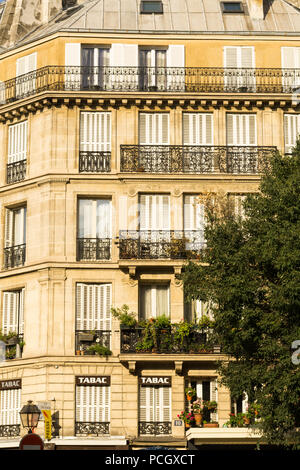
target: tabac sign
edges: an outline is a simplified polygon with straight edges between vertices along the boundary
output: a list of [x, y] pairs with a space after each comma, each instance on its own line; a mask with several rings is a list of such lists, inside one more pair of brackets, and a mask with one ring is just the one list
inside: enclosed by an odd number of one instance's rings
[[171, 386], [171, 376], [146, 376], [144, 377], [139, 377], [139, 384], [141, 385], [148, 386], [152, 385], [157, 386]]
[[6, 380], [0, 381], [0, 391], [3, 390], [20, 389], [21, 387], [21, 383], [22, 383], [21, 379], [14, 379], [10, 380]]
[[76, 379], [76, 385], [79, 386], [110, 386], [110, 376], [77, 376]]

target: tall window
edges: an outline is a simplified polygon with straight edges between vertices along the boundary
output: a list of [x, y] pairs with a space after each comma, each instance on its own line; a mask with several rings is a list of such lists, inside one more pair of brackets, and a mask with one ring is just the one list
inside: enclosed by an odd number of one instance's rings
[[[218, 402], [218, 388], [217, 379], [212, 377], [205, 377], [201, 378], [190, 378], [190, 386], [196, 390], [196, 397], [205, 401], [214, 401]], [[212, 413], [208, 412], [204, 419], [207, 421], [217, 421], [217, 413]]]
[[148, 48], [140, 48], [139, 53], [140, 82], [140, 89], [143, 90], [149, 91], [166, 90], [166, 73], [167, 55], [167, 51], [162, 49]]
[[139, 315], [141, 320], [143, 320], [151, 318], [155, 318], [162, 315], [170, 316], [170, 293], [168, 284], [146, 284], [140, 286], [139, 293]]
[[111, 199], [79, 199], [79, 206], [78, 237], [78, 255], [79, 259], [95, 260], [100, 259], [110, 259], [111, 245]]
[[8, 152], [7, 179], [7, 183], [13, 183], [24, 179], [26, 172], [27, 146], [27, 121], [22, 121], [22, 122], [9, 126], [8, 139]]
[[25, 97], [32, 94], [36, 89], [36, 80], [37, 58], [37, 53], [36, 52], [17, 59], [16, 64], [16, 97], [19, 98]]
[[197, 322], [199, 321], [205, 316], [212, 318], [212, 315], [209, 302], [202, 301], [197, 299], [187, 303], [185, 303], [184, 308], [184, 312], [185, 320], [189, 322]]
[[300, 114], [285, 114], [284, 117], [284, 135], [285, 153], [291, 153], [295, 145], [300, 133]]
[[300, 84], [300, 47], [281, 47], [282, 65], [283, 70], [284, 68], [283, 75], [283, 91], [289, 92], [299, 88]]
[[20, 290], [10, 291], [3, 291], [2, 323], [1, 328], [3, 334], [7, 334], [11, 332], [17, 333], [18, 335], [23, 334], [24, 328], [24, 296], [25, 288]]
[[246, 91], [248, 90], [255, 91], [255, 76], [254, 72], [255, 68], [255, 49], [251, 46], [224, 46], [224, 62], [225, 74], [224, 81], [225, 89], [235, 91], [242, 90]]
[[20, 378], [15, 380], [10, 380], [0, 381], [0, 437], [8, 437], [6, 436], [14, 437], [18, 436], [20, 432], [20, 417], [19, 413], [21, 406], [21, 382]]
[[184, 205], [183, 209], [184, 219], [184, 227], [185, 237], [188, 241], [186, 245], [186, 250], [200, 250], [204, 247], [206, 242], [204, 234], [205, 226], [206, 222], [205, 213], [205, 209], [204, 204], [199, 201], [199, 195], [184, 195]]
[[231, 173], [253, 173], [257, 172], [259, 155], [256, 147], [257, 143], [256, 118], [256, 114], [233, 114], [229, 113], [227, 116], [227, 144], [230, 148], [227, 148], [227, 171]]
[[109, 72], [108, 68], [110, 64], [110, 52], [109, 48], [105, 48], [90, 46], [83, 46], [81, 50], [82, 79], [82, 84], [83, 88], [92, 89], [107, 89], [109, 82]]
[[8, 268], [16, 267], [24, 264], [25, 260], [26, 234], [26, 207], [21, 207], [17, 208], [11, 209], [6, 209], [5, 236], [4, 261], [5, 267]]
[[169, 145], [169, 113], [139, 113], [139, 145]]
[[171, 389], [171, 387], [159, 386], [148, 386], [140, 385], [140, 395], [139, 418], [139, 435], [148, 434], [158, 435], [161, 434], [171, 434], [172, 430]]
[[147, 194], [141, 194], [139, 200], [139, 219], [140, 256], [143, 258], [165, 258], [170, 256], [168, 252], [170, 237], [170, 204], [169, 195], [155, 194], [151, 195]]
[[82, 112], [80, 116], [80, 148], [79, 171], [82, 172], [106, 172], [110, 171], [111, 151], [111, 114], [108, 112]]

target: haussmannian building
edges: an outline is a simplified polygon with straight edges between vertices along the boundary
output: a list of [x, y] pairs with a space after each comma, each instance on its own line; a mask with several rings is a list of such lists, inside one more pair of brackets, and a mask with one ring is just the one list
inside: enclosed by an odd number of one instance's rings
[[[159, 335], [154, 348], [146, 347], [143, 327], [122, 327], [110, 309], [128, 306], [145, 325], [164, 314], [174, 325], [183, 321], [194, 322], [209, 314], [209, 305], [199, 301], [186, 305], [180, 276], [189, 257], [194, 259], [205, 246], [202, 194], [221, 192], [233, 198], [237, 213], [241, 213], [244, 195], [258, 191], [262, 167], [277, 148], [282, 154], [290, 153], [300, 130], [299, 92], [300, 88], [300, 11], [296, 1], [278, 0], [221, 1], [217, 0], [8, 0], [0, 2], [0, 357], [0, 448], [17, 448], [25, 430], [20, 427], [19, 409], [29, 400], [52, 410], [52, 442], [57, 448], [132, 449], [160, 446], [183, 449], [222, 444], [254, 444], [257, 438], [246, 428], [224, 428], [231, 410], [246, 410], [247, 396], [233, 403], [228, 390], [217, 381], [216, 361], [230, 359], [222, 354], [222, 344], [205, 348], [208, 332], [196, 332], [182, 344], [176, 338], [174, 326]], [[188, 407], [184, 389], [192, 386], [199, 398], [218, 402], [217, 411], [207, 419], [218, 423], [218, 428], [193, 427], [187, 431], [177, 416]], [[43, 438], [44, 424], [41, 418], [37, 431]]]

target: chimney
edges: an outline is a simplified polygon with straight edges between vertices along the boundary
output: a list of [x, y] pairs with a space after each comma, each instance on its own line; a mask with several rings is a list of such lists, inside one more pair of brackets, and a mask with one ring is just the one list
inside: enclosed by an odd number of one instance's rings
[[69, 8], [72, 7], [76, 6], [77, 2], [77, 0], [62, 0], [62, 7], [64, 10]]
[[264, 0], [248, 0], [248, 5], [250, 17], [254, 20], [264, 19]]

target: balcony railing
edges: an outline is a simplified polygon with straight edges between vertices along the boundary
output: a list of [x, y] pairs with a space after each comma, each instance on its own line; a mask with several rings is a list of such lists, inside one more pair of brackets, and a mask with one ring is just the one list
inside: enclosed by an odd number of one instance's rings
[[7, 165], [7, 184], [10, 184], [18, 182], [24, 180], [26, 176], [26, 160], [21, 160]]
[[196, 258], [205, 246], [203, 231], [199, 230], [188, 230], [184, 231], [180, 230], [130, 230], [128, 231], [120, 231], [119, 236], [119, 253], [120, 259], [179, 259]]
[[209, 331], [201, 329], [193, 329], [183, 338], [180, 333], [177, 325], [173, 325], [169, 328], [161, 329], [155, 328], [150, 335], [148, 330], [142, 327], [130, 328], [122, 328], [120, 332], [120, 352], [126, 354], [154, 353], [162, 354], [183, 354], [192, 353], [196, 354], [213, 353], [220, 353], [220, 346], [212, 344]]
[[63, 66], [46, 66], [36, 70], [1, 83], [0, 90], [0, 105], [1, 105], [46, 91], [85, 91], [168, 92], [203, 93], [292, 93], [300, 86], [300, 69], [264, 68], [251, 68], [243, 69], [239, 68], [195, 67], [97, 67]]
[[83, 260], [88, 261], [109, 260], [111, 257], [111, 238], [77, 238], [77, 261]]
[[109, 429], [110, 423], [108, 422], [86, 422], [76, 421], [75, 424], [75, 435], [86, 435], [84, 436], [91, 435], [97, 436], [102, 435], [108, 435], [109, 433]]
[[99, 173], [110, 172], [111, 170], [111, 152], [107, 152], [101, 151], [97, 152], [87, 151], [80, 151], [79, 158], [79, 172]]
[[104, 346], [110, 350], [111, 334], [111, 330], [95, 330], [91, 331], [85, 330], [76, 330], [75, 346], [76, 350], [82, 352], [82, 354], [86, 354], [90, 346], [97, 344]]
[[10, 424], [8, 425], [0, 425], [0, 438], [12, 438], [19, 437], [20, 435], [20, 424]]
[[4, 265], [5, 269], [13, 268], [21, 266], [23, 266], [25, 262], [26, 246], [26, 244], [21, 244], [23, 245], [18, 245], [4, 248]]
[[275, 153], [277, 147], [271, 146], [220, 146], [160, 145], [121, 145], [121, 172], [162, 173], [172, 174], [177, 173], [188, 173], [192, 174], [215, 173], [244, 174], [257, 174], [262, 172], [268, 162], [270, 156]]
[[160, 422], [156, 421], [149, 421], [147, 422], [143, 421], [139, 421], [138, 425], [139, 429], [139, 435], [152, 435], [156, 436], [159, 435], [167, 435], [172, 434], [172, 423], [169, 421]]

